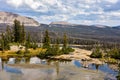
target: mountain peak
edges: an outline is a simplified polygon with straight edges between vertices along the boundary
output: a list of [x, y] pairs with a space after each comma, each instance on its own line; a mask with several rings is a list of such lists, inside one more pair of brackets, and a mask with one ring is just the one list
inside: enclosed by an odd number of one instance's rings
[[106, 28], [110, 26], [102, 25], [92, 25], [92, 26], [100, 28]]
[[71, 23], [63, 21], [59, 21], [55, 22], [51, 22], [50, 24], [55, 24], [66, 25], [71, 25]]
[[23, 22], [25, 26], [39, 26], [40, 24], [38, 22], [31, 18], [23, 16], [20, 16], [20, 15], [9, 12], [4, 12], [0, 11], [0, 24], [2, 24], [13, 25], [14, 20], [16, 19], [20, 21], [22, 24]]

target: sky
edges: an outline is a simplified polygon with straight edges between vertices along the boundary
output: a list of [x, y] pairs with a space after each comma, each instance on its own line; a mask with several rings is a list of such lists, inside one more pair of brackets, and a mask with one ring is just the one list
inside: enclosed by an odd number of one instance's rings
[[0, 11], [12, 12], [15, 13], [25, 16], [34, 18], [36, 20], [41, 23], [45, 23], [48, 24], [52, 22], [60, 21], [64, 21], [76, 24], [96, 25], [102, 25], [115, 26], [120, 25], [120, 0], [0, 0]]

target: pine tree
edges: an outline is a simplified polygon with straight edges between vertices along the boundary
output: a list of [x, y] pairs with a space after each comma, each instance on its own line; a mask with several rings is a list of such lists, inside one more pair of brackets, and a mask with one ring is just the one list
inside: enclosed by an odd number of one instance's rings
[[63, 41], [63, 48], [66, 49], [67, 48], [67, 44], [68, 42], [66, 34], [64, 34]]
[[45, 32], [45, 34], [43, 44], [43, 48], [49, 49], [50, 47], [50, 39], [49, 34], [47, 29]]
[[56, 41], [55, 48], [55, 52], [57, 55], [60, 54], [59, 42], [59, 38], [57, 38]]
[[24, 24], [22, 24], [21, 26], [20, 21], [16, 20], [14, 20], [14, 29], [13, 27], [14, 35], [14, 42], [24, 43], [25, 41], [25, 35]]
[[21, 33], [20, 22], [19, 21], [15, 19], [14, 22], [14, 42], [20, 42], [20, 38], [21, 36], [20, 31]]
[[5, 48], [4, 40], [4, 36], [2, 32], [1, 37], [2, 37], [1, 42], [1, 46], [3, 53]]
[[31, 47], [31, 37], [29, 32], [28, 35], [25, 46], [26, 46], [27, 49]]
[[12, 41], [12, 32], [9, 26], [7, 26], [6, 31], [6, 36], [8, 43], [11, 43]]
[[24, 43], [26, 39], [24, 38], [26, 38], [25, 34], [26, 35], [24, 27], [24, 24], [22, 24], [21, 27], [21, 41], [20, 42]]
[[100, 50], [99, 46], [97, 44], [96, 48], [95, 48], [90, 56], [90, 57], [95, 58], [102, 58], [102, 52]]
[[63, 42], [62, 53], [64, 54], [68, 54], [68, 52], [67, 48], [68, 48], [67, 44], [68, 42], [66, 34], [64, 34], [63, 38]]
[[3, 34], [2, 32], [1, 39], [2, 37], [1, 42], [2, 51], [4, 52], [4, 50], [8, 50], [9, 48], [9, 42], [5, 33]]

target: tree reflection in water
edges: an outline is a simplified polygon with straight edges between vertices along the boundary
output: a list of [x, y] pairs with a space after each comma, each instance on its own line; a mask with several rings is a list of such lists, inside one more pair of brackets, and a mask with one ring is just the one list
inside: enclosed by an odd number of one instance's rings
[[118, 67], [119, 65], [119, 70], [117, 78], [117, 80], [120, 80], [120, 62], [119, 64]]

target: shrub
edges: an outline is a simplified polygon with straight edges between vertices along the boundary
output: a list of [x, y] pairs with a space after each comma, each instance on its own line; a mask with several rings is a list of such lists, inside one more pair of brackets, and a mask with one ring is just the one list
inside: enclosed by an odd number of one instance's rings
[[17, 54], [22, 54], [24, 53], [20, 50], [15, 53]]
[[69, 47], [67, 48], [62, 48], [62, 51], [61, 49], [62, 54], [69, 54], [70, 52], [74, 52], [74, 49], [73, 49]]
[[102, 58], [102, 53], [99, 48], [96, 48], [92, 53], [90, 56], [92, 58]]
[[48, 56], [44, 53], [46, 52], [41, 52], [36, 56], [42, 59], [46, 58]]
[[120, 59], [120, 49], [115, 48], [111, 49], [111, 50], [107, 52], [108, 57], [115, 58], [116, 59]]

